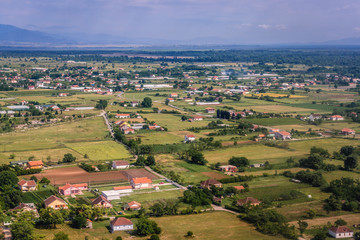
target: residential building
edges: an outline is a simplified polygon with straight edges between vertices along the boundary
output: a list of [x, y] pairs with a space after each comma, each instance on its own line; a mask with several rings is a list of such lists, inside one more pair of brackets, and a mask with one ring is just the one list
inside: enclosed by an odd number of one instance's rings
[[206, 113], [215, 113], [215, 109], [213, 108], [207, 108], [205, 109]]
[[88, 184], [86, 183], [82, 183], [84, 184], [67, 184], [63, 186], [59, 187], [59, 193], [62, 195], [68, 196], [71, 195], [83, 195], [82, 190], [88, 190]]
[[283, 131], [278, 131], [280, 132], [275, 132], [275, 135], [276, 139], [287, 140], [287, 139], [291, 139], [291, 134], [289, 132]]
[[192, 142], [196, 140], [195, 135], [185, 135], [184, 143], [185, 142]]
[[322, 115], [320, 114], [312, 114], [309, 116], [309, 120], [312, 121], [316, 120], [317, 119], [322, 119]]
[[353, 236], [353, 231], [346, 226], [333, 226], [335, 227], [331, 227], [328, 231], [329, 235], [335, 238], [352, 238]]
[[341, 131], [342, 134], [347, 135], [351, 135], [355, 134], [355, 131], [352, 129], [347, 128], [343, 128]]
[[130, 118], [130, 114], [117, 114], [116, 113], [115, 118]]
[[170, 102], [174, 102], [175, 101], [174, 98], [167, 98], [167, 101]]
[[10, 210], [13, 211], [21, 211], [19, 212], [29, 211], [34, 212], [36, 216], [38, 216], [38, 212], [36, 208], [34, 203], [20, 203], [19, 205], [12, 209]]
[[245, 190], [245, 187], [241, 185], [239, 186], [233, 186], [236, 190], [241, 191]]
[[27, 164], [27, 168], [30, 169], [42, 169], [43, 167], [43, 163], [40, 159], [39, 161], [29, 161]]
[[122, 217], [118, 217], [120, 218], [116, 218], [110, 222], [110, 230], [111, 232], [118, 231], [133, 230], [133, 223], [129, 219]]
[[100, 195], [100, 196], [93, 200], [92, 203], [93, 206], [101, 207], [106, 208], [112, 208], [112, 206], [111, 202], [102, 195]]
[[148, 188], [152, 188], [153, 186], [152, 180], [146, 177], [141, 177], [143, 178], [132, 178], [130, 182], [132, 187], [135, 189], [141, 189]]
[[237, 171], [237, 167], [232, 165], [222, 165], [224, 166], [220, 166], [219, 168], [221, 171], [228, 172], [235, 172]]
[[129, 163], [126, 161], [120, 160], [118, 161], [113, 161], [112, 164], [112, 168], [115, 169], [126, 169], [130, 167]]
[[237, 205], [240, 206], [248, 205], [255, 206], [259, 205], [262, 202], [257, 199], [250, 197], [248, 197], [244, 199], [240, 199], [237, 201]]
[[135, 201], [131, 201], [131, 202], [125, 204], [123, 208], [125, 209], [123, 210], [140, 210], [141, 208], [141, 204]]
[[210, 189], [212, 185], [213, 186], [221, 188], [222, 187], [222, 183], [221, 183], [218, 181], [214, 179], [208, 179], [208, 180], [201, 182], [200, 186], [202, 187], [200, 188], [206, 188]]
[[334, 115], [330, 117], [330, 120], [335, 121], [345, 120], [343, 119], [345, 118], [339, 115]]
[[44, 200], [45, 208], [51, 207], [52, 208], [57, 210], [60, 209], [67, 209], [68, 207], [66, 202], [62, 199], [54, 195], [51, 196]]
[[37, 189], [37, 185], [35, 181], [31, 180], [27, 181], [26, 180], [22, 180], [18, 182], [18, 186], [21, 191], [24, 192], [31, 191], [35, 191]]

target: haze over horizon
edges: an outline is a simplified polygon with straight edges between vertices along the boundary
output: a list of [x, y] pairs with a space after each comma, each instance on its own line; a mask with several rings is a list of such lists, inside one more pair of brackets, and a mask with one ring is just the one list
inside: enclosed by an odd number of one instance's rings
[[37, 0], [0, 0], [0, 23], [12, 25], [22, 28], [67, 36], [82, 34], [87, 34], [101, 41], [102, 35], [109, 35], [121, 38], [136, 39], [159, 39], [171, 41], [189, 41], [195, 39], [210, 39], [228, 44], [270, 44], [323, 42], [347, 38], [360, 38], [360, 23], [357, 19], [360, 14], [360, 1], [352, 0], [289, 0], [229, 0], [225, 1], [215, 0], [105, 0], [65, 0], [59, 1]]

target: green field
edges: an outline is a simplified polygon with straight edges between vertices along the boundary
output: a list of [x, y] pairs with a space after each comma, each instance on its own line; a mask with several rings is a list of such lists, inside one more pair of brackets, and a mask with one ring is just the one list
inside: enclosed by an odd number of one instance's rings
[[98, 142], [91, 142], [71, 143], [67, 143], [66, 146], [71, 149], [83, 155], [87, 154], [88, 155], [90, 160], [110, 160], [130, 158], [133, 157], [125, 147], [124, 145], [117, 143], [114, 141], [100, 141]]
[[246, 121], [250, 122], [250, 123], [267, 126], [282, 125], [290, 125], [301, 124], [299, 125], [305, 124], [304, 122], [298, 119], [294, 118], [259, 118], [255, 119], [247, 119]]

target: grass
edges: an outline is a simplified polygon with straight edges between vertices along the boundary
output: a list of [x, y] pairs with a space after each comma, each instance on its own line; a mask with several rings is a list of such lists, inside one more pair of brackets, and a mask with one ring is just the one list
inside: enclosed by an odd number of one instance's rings
[[140, 138], [141, 140], [141, 144], [145, 145], [158, 144], [165, 144], [182, 143], [184, 140], [184, 136], [177, 136], [168, 132], [161, 131], [147, 131], [145, 132], [132, 135], [128, 135], [128, 138]]
[[128, 150], [121, 144], [119, 144], [113, 141], [101, 141], [97, 142], [91, 142], [71, 143], [67, 143], [66, 146], [77, 152], [82, 155], [88, 154], [90, 160], [108, 160], [123, 159], [132, 157]]
[[254, 124], [269, 126], [278, 125], [283, 125], [304, 124], [304, 122], [298, 119], [294, 118], [255, 118], [253, 119], [249, 119], [245, 120], [247, 121]]
[[356, 172], [347, 171], [337, 170], [339, 171], [325, 172], [323, 175], [326, 181], [329, 182], [334, 181], [332, 180], [340, 179], [344, 177], [351, 178], [355, 179], [360, 180], [360, 174]]
[[192, 231], [195, 235], [194, 239], [218, 240], [220, 236], [223, 239], [250, 239], [254, 240], [267, 239], [283, 239], [277, 236], [276, 237], [264, 235], [256, 231], [253, 226], [239, 219], [234, 215], [226, 212], [212, 212], [210, 213], [205, 213], [196, 215], [180, 216], [174, 216], [155, 218], [154, 219], [159, 225], [163, 231], [159, 238], [166, 240], [186, 239], [184, 237], [188, 231]]

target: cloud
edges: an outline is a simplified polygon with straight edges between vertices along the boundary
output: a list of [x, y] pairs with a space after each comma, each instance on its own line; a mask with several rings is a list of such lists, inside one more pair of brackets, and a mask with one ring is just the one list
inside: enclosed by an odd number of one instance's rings
[[239, 29], [242, 29], [249, 28], [253, 26], [253, 24], [249, 23], [243, 23], [241, 24], [237, 24], [235, 27]]
[[360, 27], [355, 27], [354, 30], [358, 32], [360, 32]]
[[258, 27], [263, 29], [267, 30], [272, 28], [272, 25], [265, 24], [262, 24], [258, 25]]

